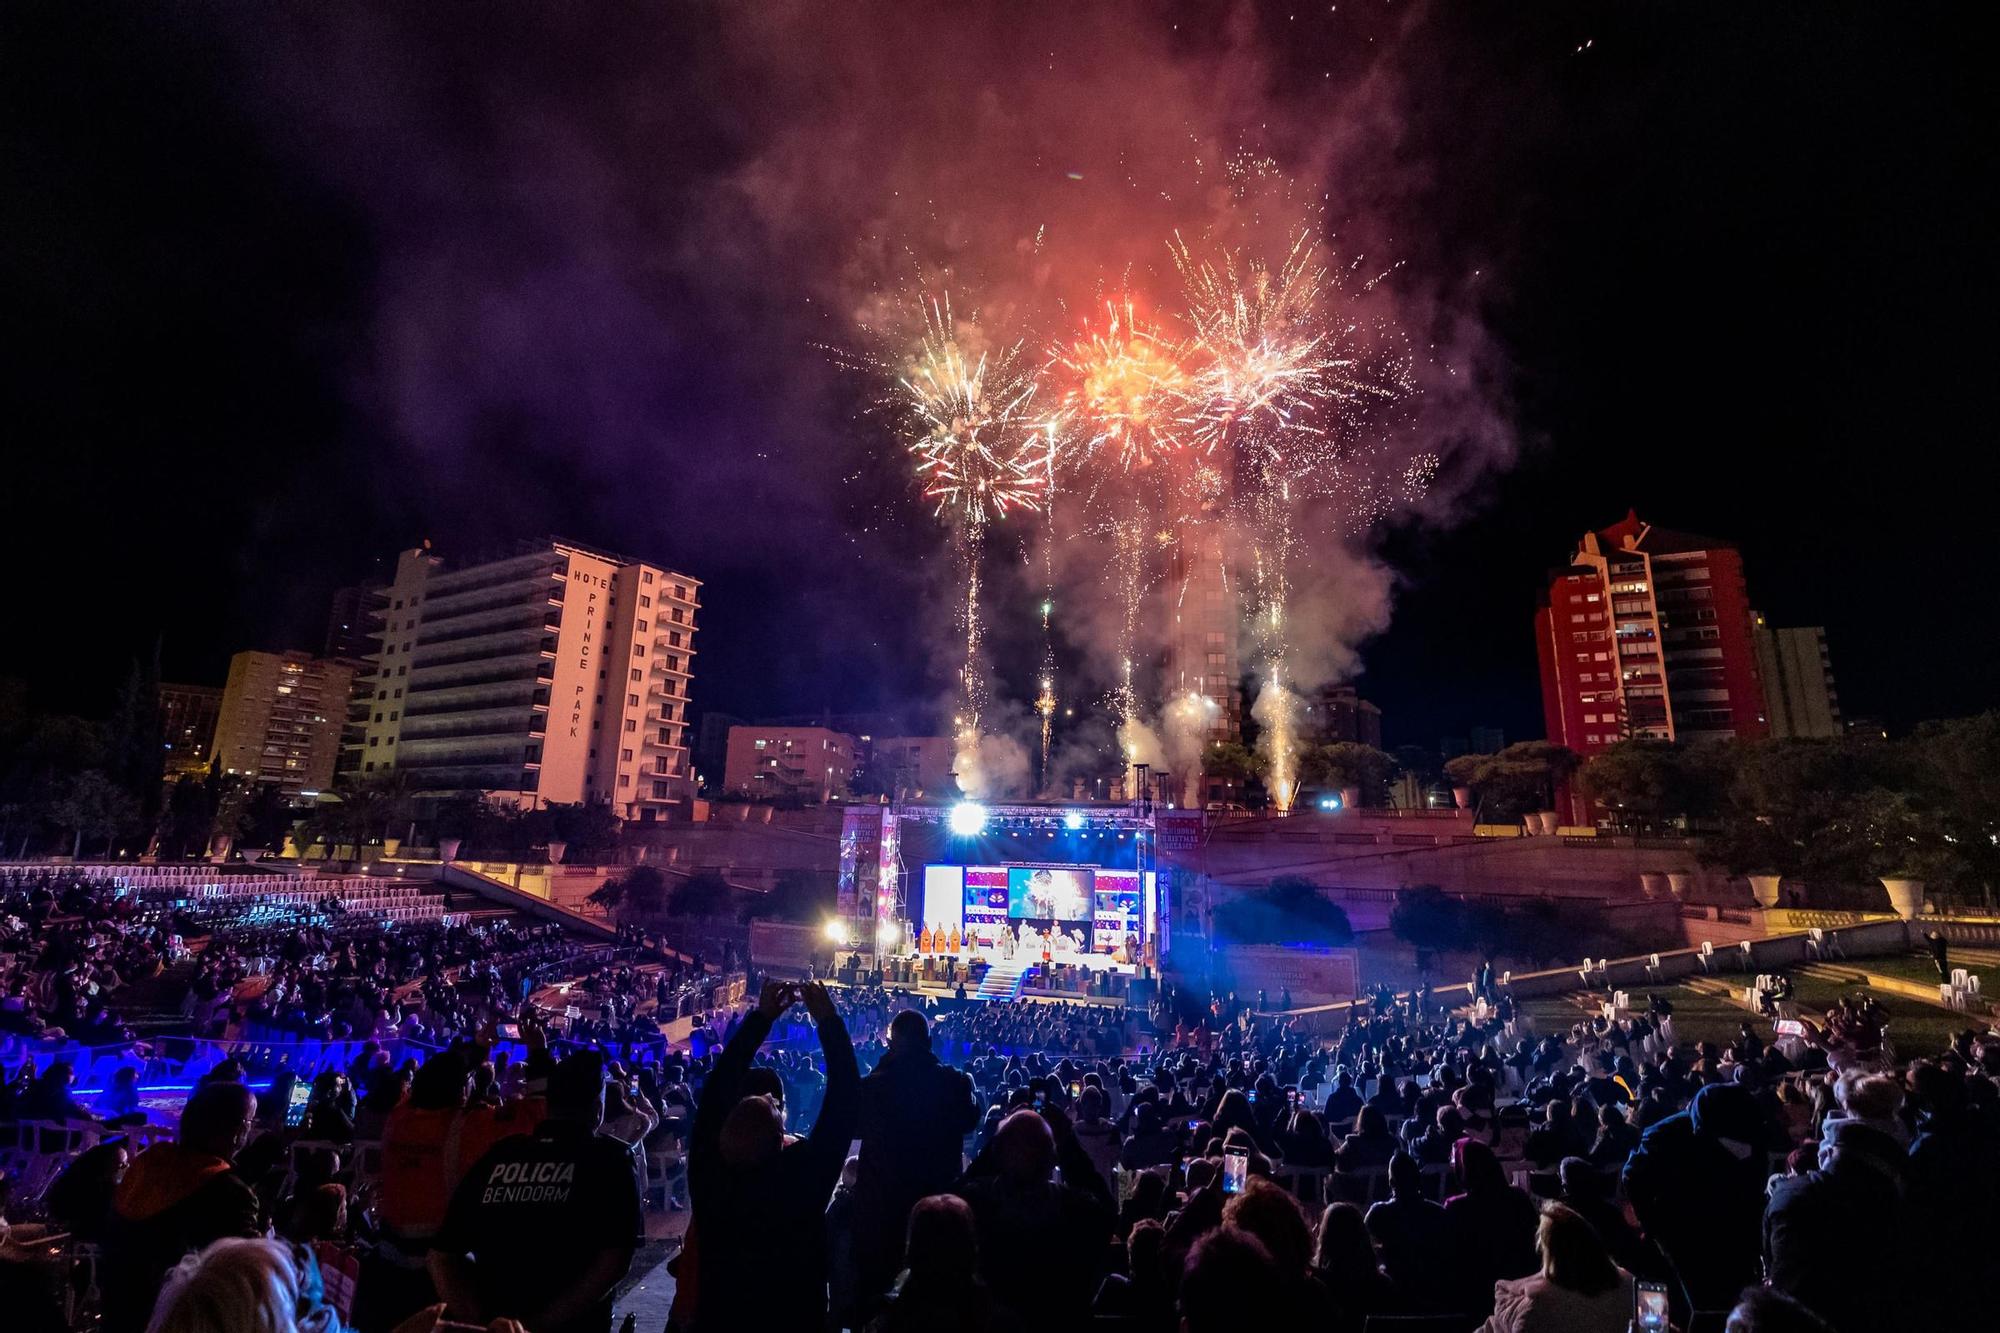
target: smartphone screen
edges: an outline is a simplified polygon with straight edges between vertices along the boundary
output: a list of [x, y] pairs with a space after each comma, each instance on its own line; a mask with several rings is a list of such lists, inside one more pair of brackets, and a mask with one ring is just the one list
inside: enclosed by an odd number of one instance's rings
[[1069, 1095], [1072, 1100], [1080, 1099], [1081, 1087], [1080, 1083], [1072, 1082], [1068, 1086]]
[[1222, 1178], [1224, 1194], [1231, 1195], [1241, 1193], [1247, 1184], [1248, 1174], [1248, 1155], [1246, 1151], [1238, 1149], [1224, 1152]]
[[495, 1026], [496, 1035], [503, 1040], [520, 1040], [520, 1029], [518, 1024], [512, 1023], [500, 1023]]
[[286, 1125], [296, 1127], [301, 1123], [311, 1097], [312, 1087], [308, 1082], [300, 1081], [294, 1083], [290, 1091], [286, 1114]]
[[1668, 1292], [1663, 1284], [1642, 1282], [1635, 1285], [1635, 1303], [1633, 1319], [1634, 1328], [1642, 1333], [1663, 1333], [1668, 1327]]

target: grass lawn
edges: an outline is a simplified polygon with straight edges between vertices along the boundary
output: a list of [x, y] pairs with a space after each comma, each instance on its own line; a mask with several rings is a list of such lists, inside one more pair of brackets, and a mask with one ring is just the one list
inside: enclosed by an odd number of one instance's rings
[[[1970, 1017], [1902, 996], [1870, 991], [1889, 1015], [1888, 1039], [1901, 1060], [1932, 1054], [1944, 1049], [1955, 1035], [1974, 1024]], [[1816, 1017], [1832, 1007], [1842, 997], [1868, 987], [1795, 973], [1795, 1001], [1802, 1011]], [[1890, 959], [1866, 959], [1855, 966], [1888, 972], [1875, 966]], [[1849, 965], [1837, 961], [1829, 966], [1843, 969]]]
[[[1652, 990], [1673, 1004], [1676, 1036], [1683, 1045], [1709, 1040], [1723, 1046], [1737, 1038], [1741, 1024], [1748, 1019], [1757, 1033], [1768, 1041], [1773, 1035], [1769, 1022], [1719, 995], [1701, 993], [1683, 984]], [[1889, 1015], [1889, 1039], [1902, 1059], [1941, 1051], [1953, 1036], [1971, 1025], [1965, 1016], [1895, 994], [1873, 993]], [[1523, 1002], [1522, 1008], [1538, 1035], [1564, 1031], [1572, 1024], [1595, 1015], [1601, 994], [1593, 994], [1587, 1009], [1570, 996], [1538, 998]], [[1795, 1000], [1802, 1012], [1816, 1019], [1841, 998], [1867, 987], [1795, 973]], [[1750, 981], [1748, 974], [1724, 974], [1714, 978], [1739, 993]], [[1628, 988], [1635, 1005], [1643, 1009], [1647, 990]], [[1887, 973], [1882, 964], [1898, 960], [1864, 959], [1865, 966]]]
[[[1852, 966], [1857, 969], [1933, 987], [1938, 984], [1937, 972], [1928, 953], [1915, 952], [1906, 954], [1862, 958], [1833, 964], [1837, 966]], [[1982, 996], [1993, 996], [1995, 986], [2000, 984], [2000, 967], [1982, 963], [1969, 963], [1958, 957], [1951, 957], [1948, 965], [1955, 969], [1961, 967], [1978, 976]]]
[[[1754, 1016], [1720, 996], [1700, 993], [1683, 985], [1672, 985], [1649, 990], [1627, 989], [1636, 1007], [1645, 1009], [1647, 994], [1656, 994], [1673, 1005], [1675, 1032], [1682, 1044], [1703, 1041], [1726, 1043], [1736, 1038], [1742, 1022]], [[1538, 1035], [1564, 1031], [1572, 1024], [1595, 1016], [1604, 996], [1593, 992], [1588, 1010], [1575, 1002], [1571, 996], [1539, 998], [1525, 1001], [1522, 1006]], [[1758, 1021], [1758, 1030], [1769, 1036], [1768, 1025]], [[1745, 982], [1739, 980], [1732, 983], [1740, 987]]]

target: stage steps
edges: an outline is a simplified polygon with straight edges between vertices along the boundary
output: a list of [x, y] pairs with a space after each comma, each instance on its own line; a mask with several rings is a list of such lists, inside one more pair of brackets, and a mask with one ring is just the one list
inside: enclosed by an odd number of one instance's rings
[[1037, 964], [1024, 960], [1007, 960], [992, 963], [982, 978], [975, 993], [981, 999], [1010, 1001], [1018, 998], [1025, 975]]

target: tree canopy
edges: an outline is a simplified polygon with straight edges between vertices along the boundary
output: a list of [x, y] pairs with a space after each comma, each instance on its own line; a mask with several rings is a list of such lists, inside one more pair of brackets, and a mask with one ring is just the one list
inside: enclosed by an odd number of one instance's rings
[[1556, 788], [1577, 769], [1579, 757], [1567, 748], [1547, 741], [1527, 741], [1513, 744], [1495, 754], [1472, 754], [1455, 757], [1444, 765], [1446, 775], [1454, 784], [1472, 787], [1485, 817], [1494, 821], [1515, 819], [1530, 812], [1554, 808]]
[[1674, 824], [1700, 835], [1703, 858], [1733, 874], [1778, 874], [1820, 890], [1855, 890], [1872, 897], [1879, 877], [1904, 875], [1925, 880], [1934, 898], [1986, 902], [2000, 880], [2000, 712], [1929, 724], [1900, 741], [1863, 737], [1764, 740], [1690, 745], [1624, 742], [1594, 756], [1578, 775], [1578, 787], [1619, 822], [1642, 830]]
[[1344, 908], [1328, 899], [1312, 881], [1298, 876], [1280, 876], [1260, 890], [1250, 891], [1217, 907], [1212, 916], [1216, 936], [1238, 943], [1300, 943], [1336, 947], [1352, 943], [1354, 933]]
[[1336, 742], [1307, 748], [1299, 759], [1299, 772], [1302, 783], [1308, 787], [1360, 788], [1362, 804], [1371, 805], [1379, 803], [1383, 789], [1397, 770], [1397, 761], [1388, 754], [1374, 747], [1354, 742]]

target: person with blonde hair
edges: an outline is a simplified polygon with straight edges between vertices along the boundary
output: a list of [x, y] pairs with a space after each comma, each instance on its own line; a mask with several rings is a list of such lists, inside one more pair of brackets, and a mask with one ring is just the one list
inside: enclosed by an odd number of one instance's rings
[[[349, 1333], [334, 1309], [326, 1303], [319, 1265], [303, 1247], [272, 1239], [220, 1239], [168, 1272], [145, 1333]], [[394, 1329], [392, 1333], [431, 1333], [445, 1312], [443, 1303], [419, 1311]], [[488, 1325], [488, 1333], [528, 1333], [518, 1321], [501, 1317]]]
[[1594, 1229], [1580, 1214], [1558, 1202], [1543, 1204], [1535, 1242], [1541, 1261], [1541, 1271], [1528, 1277], [1502, 1280], [1495, 1284], [1494, 1311], [1477, 1333], [1521, 1333], [1533, 1329], [1560, 1329], [1568, 1333], [1626, 1333], [1633, 1311], [1634, 1278], [1615, 1263]]
[[146, 1333], [342, 1333], [342, 1324], [334, 1310], [324, 1303], [318, 1266], [309, 1256], [282, 1241], [232, 1238], [217, 1241], [168, 1272]]

